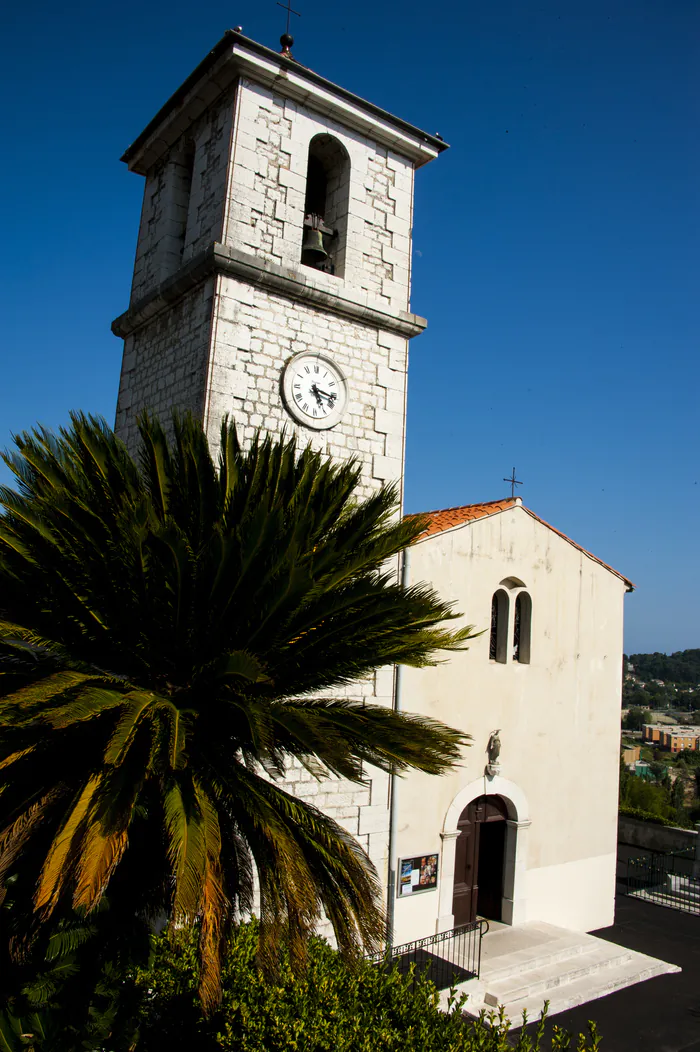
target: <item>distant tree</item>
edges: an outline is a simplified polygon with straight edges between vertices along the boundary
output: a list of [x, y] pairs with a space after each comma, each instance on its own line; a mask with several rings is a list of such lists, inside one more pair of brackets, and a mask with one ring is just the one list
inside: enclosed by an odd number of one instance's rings
[[620, 761], [619, 780], [619, 800], [621, 804], [627, 800], [629, 782], [635, 777], [630, 772], [626, 764], [621, 757]]
[[631, 776], [625, 786], [624, 796], [620, 800], [621, 805], [642, 810], [662, 818], [675, 818], [675, 812], [670, 802], [668, 791], [662, 787], [639, 777]]
[[654, 779], [658, 783], [662, 783], [666, 777], [667, 779], [667, 765], [662, 761], [654, 760], [650, 762], [650, 769]]
[[649, 654], [636, 654], [630, 655], [629, 660], [634, 666], [636, 675], [643, 680], [658, 679], [677, 684], [700, 685], [700, 649], [691, 649], [673, 653], [669, 655], [657, 652]]
[[672, 806], [678, 811], [683, 811], [685, 802], [685, 780], [680, 773], [672, 784], [670, 797]]
[[623, 721], [623, 728], [630, 730], [641, 730], [644, 724], [651, 722], [651, 714], [649, 710], [633, 707], [628, 712]]

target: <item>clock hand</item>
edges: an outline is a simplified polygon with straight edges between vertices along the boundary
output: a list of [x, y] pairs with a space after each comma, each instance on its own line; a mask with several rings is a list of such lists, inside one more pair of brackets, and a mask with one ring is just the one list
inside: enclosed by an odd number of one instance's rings
[[329, 402], [333, 402], [337, 397], [335, 393], [329, 393], [324, 391], [319, 388], [314, 384], [313, 386], [314, 392], [317, 396], [320, 395], [326, 398]]

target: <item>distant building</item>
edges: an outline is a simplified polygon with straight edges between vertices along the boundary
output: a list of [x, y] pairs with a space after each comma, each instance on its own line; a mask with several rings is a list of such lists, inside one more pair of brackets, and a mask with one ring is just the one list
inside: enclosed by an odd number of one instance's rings
[[[631, 772], [636, 776], [651, 781], [656, 780], [656, 776], [653, 771], [651, 766], [647, 761], [641, 760], [637, 760], [630, 768]], [[661, 777], [665, 777], [668, 772], [668, 768], [664, 768]]]
[[633, 765], [636, 761], [640, 760], [641, 754], [641, 746], [636, 745], [634, 746], [627, 746], [622, 749], [622, 761], [628, 766]]
[[657, 723], [655, 724], [645, 724], [643, 730], [645, 742], [658, 744], [662, 748], [669, 749], [673, 754], [685, 750], [700, 751], [700, 726], [688, 726], [676, 725], [670, 726]]

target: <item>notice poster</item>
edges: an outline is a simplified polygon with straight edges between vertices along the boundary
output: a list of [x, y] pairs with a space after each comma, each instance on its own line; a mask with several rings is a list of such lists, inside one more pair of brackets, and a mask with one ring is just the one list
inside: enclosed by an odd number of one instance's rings
[[433, 890], [437, 887], [438, 867], [438, 853], [401, 859], [399, 864], [398, 877], [399, 884], [398, 891], [399, 896], [411, 895], [425, 891]]

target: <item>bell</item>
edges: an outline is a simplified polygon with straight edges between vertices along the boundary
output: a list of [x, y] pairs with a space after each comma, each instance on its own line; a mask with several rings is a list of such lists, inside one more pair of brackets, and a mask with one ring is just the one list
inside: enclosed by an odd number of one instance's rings
[[314, 266], [324, 262], [329, 256], [324, 247], [322, 230], [310, 227], [305, 229], [302, 248], [301, 260], [303, 264]]

